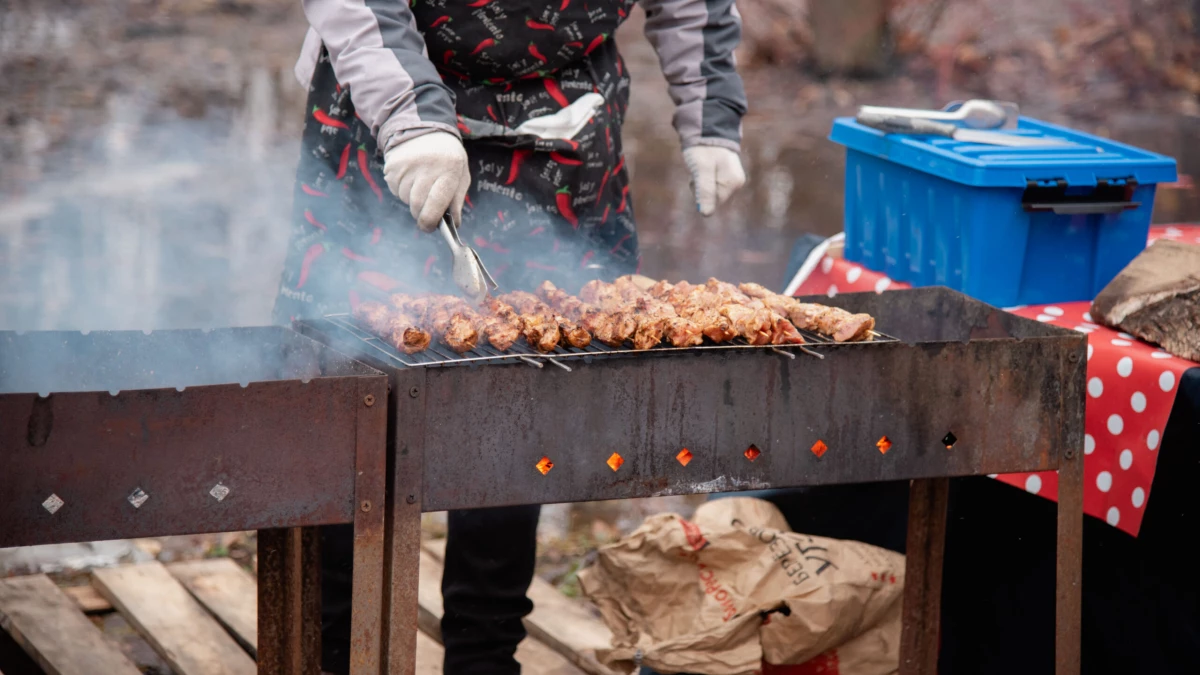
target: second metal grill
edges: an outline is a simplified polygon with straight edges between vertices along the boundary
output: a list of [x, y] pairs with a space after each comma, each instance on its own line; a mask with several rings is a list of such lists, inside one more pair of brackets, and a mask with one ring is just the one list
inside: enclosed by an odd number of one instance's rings
[[798, 345], [750, 345], [740, 338], [725, 344], [705, 344], [694, 347], [673, 347], [665, 343], [648, 350], [637, 350], [626, 348], [615, 348], [596, 342], [583, 349], [557, 347], [554, 352], [544, 353], [530, 348], [523, 340], [513, 344], [508, 350], [502, 352], [487, 345], [482, 345], [473, 350], [460, 354], [435, 341], [424, 351], [413, 354], [403, 354], [385, 341], [359, 327], [348, 314], [332, 314], [313, 324], [323, 332], [348, 334], [396, 366], [413, 367], [429, 367], [524, 362], [541, 369], [547, 363], [569, 371], [570, 367], [566, 362], [573, 360], [591, 361], [597, 358], [669, 353], [681, 353], [714, 350], [770, 350], [793, 359], [797, 352], [818, 358], [825, 358], [816, 348], [891, 342], [897, 342], [897, 338], [873, 331], [870, 341], [850, 343], [839, 343], [820, 335], [806, 331], [800, 331], [807, 343]]

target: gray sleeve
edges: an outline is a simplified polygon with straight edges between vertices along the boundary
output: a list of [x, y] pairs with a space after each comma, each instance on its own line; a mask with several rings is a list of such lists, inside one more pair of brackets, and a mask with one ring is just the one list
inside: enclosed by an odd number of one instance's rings
[[416, 28], [414, 19], [405, 0], [303, 0], [306, 17], [327, 49], [338, 81], [349, 88], [357, 114], [371, 129], [381, 149], [386, 150], [404, 140], [436, 129], [458, 135], [453, 94], [443, 83], [435, 67], [427, 57], [423, 38]]
[[646, 14], [645, 33], [657, 53], [676, 108], [674, 125], [685, 148], [695, 145], [715, 145], [738, 150], [741, 142], [741, 119], [746, 111], [746, 97], [742, 81], [736, 71], [733, 51], [741, 41], [741, 20], [733, 0], [641, 0]]

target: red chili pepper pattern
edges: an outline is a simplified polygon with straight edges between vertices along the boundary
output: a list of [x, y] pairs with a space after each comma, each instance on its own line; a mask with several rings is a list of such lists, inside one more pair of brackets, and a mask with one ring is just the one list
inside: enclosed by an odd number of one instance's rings
[[[595, 204], [598, 205], [602, 200], [604, 196], [604, 191], [609, 175], [609, 170], [606, 169], [601, 179], [597, 193]], [[606, 206], [605, 215], [601, 220], [602, 223], [607, 217], [607, 204]]]
[[476, 45], [474, 49], [470, 52], [469, 56], [473, 56], [477, 54], [487, 48], [495, 45], [496, 41], [491, 38], [487, 38]]
[[556, 81], [550, 78], [544, 78], [544, 84], [547, 92], [560, 106], [565, 107], [570, 104], [567, 99], [559, 87]]
[[550, 158], [557, 163], [569, 166], [579, 166], [583, 164], [582, 160], [574, 158], [568, 157], [556, 151], [550, 153]]
[[560, 214], [567, 222], [571, 224], [573, 228], [578, 229], [579, 225], [578, 219], [572, 208], [570, 191], [568, 187], [563, 187], [556, 192], [556, 205]]
[[607, 34], [602, 34], [595, 37], [585, 50], [584, 53], [585, 55], [589, 55], [602, 44], [603, 44], [607, 37]]
[[545, 56], [541, 54], [536, 45], [530, 42], [528, 49], [529, 53], [535, 58], [544, 64], [548, 62], [548, 60]]
[[351, 143], [347, 143], [343, 149], [340, 158], [336, 178], [341, 181], [345, 176], [347, 171], [351, 147]]
[[382, 191], [375, 181], [369, 168], [369, 163], [365, 144], [361, 144], [358, 148], [357, 157], [360, 170], [365, 180], [380, 203], [383, 199]]
[[435, 29], [442, 25], [451, 21], [453, 19], [448, 15], [444, 15], [433, 21], [430, 25], [428, 29]]
[[373, 263], [376, 261], [369, 257], [358, 254], [346, 247], [343, 247], [341, 251], [342, 255], [351, 260], [358, 262], [364, 262]]
[[336, 128], [337, 129], [349, 129], [349, 125], [342, 121], [331, 117], [317, 106], [313, 106], [312, 113], [315, 119], [323, 125]]
[[306, 221], [324, 233], [328, 230], [327, 226], [320, 222], [309, 209], [305, 209], [304, 214]]
[[310, 196], [319, 197], [328, 197], [328, 194], [315, 189], [304, 183], [301, 183], [301, 188], [304, 193]]
[[315, 243], [310, 246], [305, 253], [301, 265], [298, 280], [296, 286], [296, 290], [302, 289], [307, 281], [311, 272], [313, 263], [325, 252], [325, 245], [321, 243]]
[[527, 18], [525, 23], [527, 27], [536, 30], [545, 30], [554, 31], [555, 27], [550, 24], [539, 22], [529, 18]]
[[512, 159], [510, 164], [509, 173], [505, 185], [512, 185], [517, 179], [520, 169], [522, 163], [532, 155], [533, 151], [525, 148], [520, 148], [513, 151]]

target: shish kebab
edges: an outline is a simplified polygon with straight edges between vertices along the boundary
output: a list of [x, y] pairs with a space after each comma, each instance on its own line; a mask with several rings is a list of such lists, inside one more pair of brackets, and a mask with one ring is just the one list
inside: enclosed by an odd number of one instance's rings
[[361, 302], [352, 313], [357, 323], [404, 353], [411, 354], [425, 350], [434, 339], [460, 354], [485, 344], [506, 352], [521, 336], [534, 349], [548, 353], [559, 347], [585, 348], [594, 339], [613, 348], [631, 343], [634, 350], [649, 349], [665, 341], [675, 347], [700, 346], [705, 338], [717, 344], [740, 338], [753, 345], [784, 345], [805, 343], [797, 327], [831, 337], [839, 342], [868, 339], [875, 322], [868, 314], [853, 314], [842, 309], [798, 301], [755, 284], [734, 285], [711, 278], [703, 284], [659, 282], [645, 289], [630, 275], [611, 282], [593, 281], [586, 283], [577, 298], [545, 281], [532, 293], [517, 291], [486, 299], [477, 309], [461, 298], [442, 295], [392, 295], [387, 303]]

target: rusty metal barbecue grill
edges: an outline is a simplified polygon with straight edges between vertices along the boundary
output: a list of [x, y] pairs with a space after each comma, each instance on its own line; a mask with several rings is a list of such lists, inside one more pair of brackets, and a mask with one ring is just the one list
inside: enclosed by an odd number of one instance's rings
[[[834, 344], [813, 335], [803, 348], [736, 345], [636, 351], [603, 347], [543, 355], [521, 347], [504, 354], [480, 350], [462, 357], [440, 347], [416, 356], [403, 356], [340, 316], [296, 323], [294, 330], [264, 329], [261, 354], [283, 353], [285, 365], [267, 379], [230, 371], [224, 381], [255, 380], [246, 385], [188, 381], [144, 367], [148, 344], [136, 336], [86, 352], [56, 378], [95, 390], [39, 397], [41, 382], [5, 383], [21, 356], [7, 358], [21, 341], [78, 343], [58, 335], [0, 336], [0, 465], [10, 472], [0, 493], [0, 546], [121, 536], [305, 525], [259, 545], [269, 596], [286, 609], [259, 614], [277, 627], [261, 630], [260, 655], [272, 645], [303, 644], [303, 672], [314, 672], [318, 590], [312, 524], [357, 523], [355, 675], [412, 672], [422, 511], [912, 479], [901, 673], [935, 673], [948, 476], [1059, 470], [1058, 674], [1078, 672], [1085, 335], [1012, 316], [942, 287], [838, 296], [838, 307], [871, 314], [887, 332], [868, 342]], [[97, 367], [126, 374], [131, 390], [109, 395], [106, 381], [85, 368], [115, 354], [119, 364]], [[187, 333], [196, 359], [214, 334]], [[207, 490], [217, 474], [233, 496], [222, 500]], [[135, 486], [151, 496], [140, 506], [126, 499]], [[297, 672], [268, 659], [259, 672]], [[68, 504], [59, 510], [44, 505], [52, 491]], [[259, 493], [226, 480], [259, 486]]]

